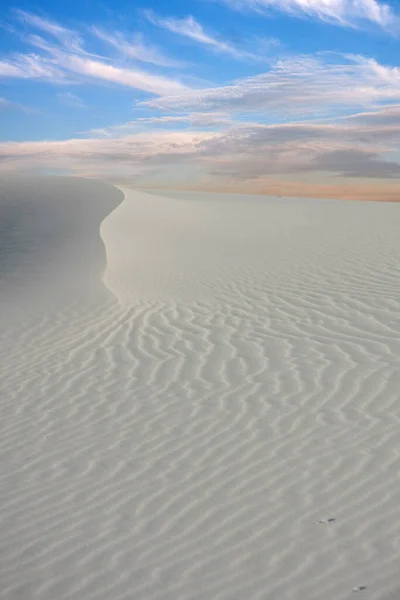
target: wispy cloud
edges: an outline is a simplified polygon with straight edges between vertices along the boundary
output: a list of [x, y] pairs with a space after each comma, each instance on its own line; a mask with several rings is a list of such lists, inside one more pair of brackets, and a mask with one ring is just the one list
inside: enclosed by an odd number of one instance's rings
[[380, 109], [368, 112], [363, 112], [346, 117], [346, 120], [351, 123], [361, 123], [365, 125], [377, 125], [398, 126], [400, 123], [400, 104], [395, 104], [393, 105], [387, 105], [384, 109]]
[[95, 128], [81, 133], [84, 135], [109, 138], [125, 136], [129, 133], [136, 133], [144, 130], [148, 132], [150, 127], [157, 126], [166, 128], [177, 125], [196, 129], [199, 131], [210, 128], [214, 128], [227, 127], [233, 124], [230, 116], [225, 113], [219, 112], [199, 112], [182, 115], [165, 115], [157, 117], [142, 117], [124, 123], [101, 128]]
[[73, 55], [60, 52], [57, 56], [57, 63], [63, 68], [68, 71], [88, 77], [122, 85], [155, 94], [174, 93], [182, 93], [186, 91], [187, 87], [181, 83], [161, 75], [154, 75], [138, 69], [130, 69], [112, 65], [102, 61], [84, 58], [77, 55]]
[[90, 59], [60, 51], [54, 48], [51, 60], [35, 55], [18, 55], [4, 61], [0, 61], [0, 76], [14, 78], [26, 78], [49, 79], [56, 83], [78, 81], [73, 76], [79, 75], [85, 78], [122, 85], [128, 87], [156, 94], [182, 93], [188, 90], [184, 84], [161, 75], [154, 75], [138, 69], [132, 69], [115, 66], [102, 61]]
[[157, 15], [152, 11], [145, 11], [145, 15], [150, 22], [155, 25], [162, 28], [220, 52], [229, 54], [237, 58], [242, 58], [259, 59], [260, 57], [254, 54], [237, 48], [229, 43], [218, 38], [206, 32], [201, 24], [200, 25], [192, 15], [182, 19], [171, 17], [164, 18]]
[[65, 83], [69, 78], [67, 73], [61, 69], [54, 61], [36, 54], [16, 54], [7, 59], [0, 61], [0, 77], [6, 78], [37, 79], [49, 79], [56, 83]]
[[[50, 36], [50, 39], [45, 39], [41, 36], [36, 34], [30, 34], [26, 36], [26, 41], [40, 50], [42, 54], [20, 53], [9, 57], [0, 61], [0, 77], [7, 78], [22, 78], [47, 79], [56, 83], [77, 82], [88, 80], [117, 84], [158, 95], [183, 93], [187, 90], [187, 86], [175, 79], [163, 75], [153, 74], [137, 68], [128, 68], [119, 64], [114, 61], [91, 54], [84, 50], [81, 38], [73, 31], [65, 28], [52, 21], [21, 11], [17, 11], [18, 18], [24, 21], [30, 26]], [[56, 42], [52, 42], [51, 38], [56, 38]], [[142, 51], [146, 52], [143, 46]]]
[[12, 107], [12, 103], [7, 100], [4, 98], [0, 97], [0, 110], [8, 109], [11, 105]]
[[332, 111], [371, 107], [386, 102], [395, 102], [400, 100], [400, 68], [381, 65], [372, 59], [356, 56], [330, 55], [302, 56], [277, 61], [268, 72], [252, 77], [242, 79], [228, 85], [188, 92], [172, 97], [161, 97], [142, 103], [146, 106], [165, 111], [221, 111], [233, 113], [260, 113], [282, 117], [286, 115], [312, 118], [332, 115]]
[[248, 9], [256, 10], [260, 12], [273, 11], [282, 11], [292, 15], [313, 17], [324, 21], [346, 26], [356, 26], [362, 21], [367, 21], [385, 28], [390, 28], [399, 23], [398, 19], [393, 10], [388, 4], [377, 0], [221, 0], [235, 9]]
[[149, 63], [160, 66], [169, 67], [180, 67], [184, 63], [165, 56], [160, 50], [155, 47], [145, 43], [143, 35], [136, 33], [129, 40], [120, 32], [108, 33], [101, 28], [93, 26], [92, 31], [95, 36], [113, 47], [125, 56], [141, 62]]
[[17, 9], [15, 13], [20, 22], [24, 23], [57, 39], [64, 47], [73, 52], [82, 52], [82, 40], [78, 34], [72, 30], [64, 27], [53, 21], [39, 16], [29, 12]]
[[57, 96], [62, 103], [68, 106], [75, 108], [88, 108], [86, 104], [78, 95], [71, 92], [61, 92], [57, 94]]
[[197, 112], [184, 115], [166, 115], [158, 117], [153, 117], [139, 118], [138, 121], [147, 125], [166, 125], [180, 123], [186, 124], [192, 127], [202, 128], [224, 126], [232, 124], [232, 119], [227, 113], [219, 112]]
[[29, 114], [33, 112], [32, 110], [25, 106], [19, 103], [12, 101], [9, 100], [3, 97], [0, 97], [0, 111], [4, 111], [15, 110], [24, 112]]

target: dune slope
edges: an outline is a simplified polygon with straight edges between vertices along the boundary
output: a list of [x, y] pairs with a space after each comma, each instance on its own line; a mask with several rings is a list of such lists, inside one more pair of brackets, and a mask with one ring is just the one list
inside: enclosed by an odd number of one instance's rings
[[105, 268], [105, 247], [99, 235], [99, 227], [104, 218], [114, 210], [123, 199], [123, 194], [115, 188], [96, 181], [69, 177], [8, 177], [0, 178], [0, 280], [2, 299], [6, 297], [14, 303], [24, 297], [24, 289], [28, 292], [30, 301], [52, 306], [61, 298], [64, 303], [65, 296], [88, 298], [88, 294], [95, 292], [97, 300], [102, 290], [101, 278]]

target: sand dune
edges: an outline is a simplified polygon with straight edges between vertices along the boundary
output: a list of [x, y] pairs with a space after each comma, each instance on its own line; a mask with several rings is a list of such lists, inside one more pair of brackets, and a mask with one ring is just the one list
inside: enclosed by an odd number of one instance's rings
[[[0, 250], [1, 321], [0, 548], [0, 599], [191, 600], [346, 600], [356, 593], [369, 600], [394, 600], [399, 597], [400, 502], [399, 397], [400, 370], [399, 211], [397, 205], [191, 194], [142, 193], [123, 189], [124, 201], [113, 188], [84, 180], [62, 178], [25, 184], [1, 183], [1, 210], [12, 218]], [[35, 219], [26, 207], [34, 203]]]
[[123, 194], [115, 188], [92, 180], [77, 179], [69, 177], [49, 177], [40, 179], [32, 177], [3, 177], [0, 182], [0, 272], [2, 291], [14, 302], [24, 296], [24, 289], [28, 291], [30, 304], [37, 298], [42, 303], [49, 299], [52, 305], [60, 296], [64, 302], [66, 295], [85, 297], [96, 290], [96, 300], [103, 289], [101, 279], [105, 266], [105, 249], [99, 234], [100, 222], [123, 200]]

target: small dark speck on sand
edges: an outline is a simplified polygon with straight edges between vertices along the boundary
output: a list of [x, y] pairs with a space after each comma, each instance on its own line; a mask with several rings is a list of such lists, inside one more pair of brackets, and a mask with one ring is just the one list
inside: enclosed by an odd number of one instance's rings
[[326, 519], [322, 519], [318, 521], [315, 522], [318, 524], [327, 523], [331, 523], [336, 521], [336, 518], [332, 517]]

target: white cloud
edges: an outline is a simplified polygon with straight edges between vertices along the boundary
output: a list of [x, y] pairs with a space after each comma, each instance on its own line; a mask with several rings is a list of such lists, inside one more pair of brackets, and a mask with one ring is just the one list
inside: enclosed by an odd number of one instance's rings
[[375, 0], [222, 0], [233, 8], [244, 9], [251, 9], [259, 11], [278, 10], [294, 15], [313, 17], [325, 21], [347, 26], [355, 26], [361, 21], [368, 21], [384, 28], [389, 28], [396, 23], [397, 18], [391, 7], [386, 3]]
[[20, 78], [24, 77], [24, 70], [16, 62], [7, 60], [0, 60], [0, 77], [13, 77]]
[[252, 77], [239, 80], [229, 85], [216, 87], [153, 99], [141, 104], [164, 111], [221, 111], [240, 114], [259, 113], [269, 118], [290, 116], [312, 118], [330, 116], [340, 110], [371, 107], [386, 102], [395, 102], [400, 100], [400, 68], [379, 65], [375, 60], [354, 56], [339, 56], [334, 63], [334, 54], [315, 56], [301, 56], [277, 61], [268, 72]]
[[61, 69], [53, 61], [35, 54], [17, 54], [8, 59], [0, 61], [0, 77], [18, 78], [27, 79], [31, 78], [42, 79], [49, 79], [57, 83], [65, 83], [68, 79], [68, 75]]
[[120, 32], [109, 33], [98, 27], [92, 27], [92, 31], [96, 37], [117, 49], [119, 52], [125, 56], [141, 62], [149, 63], [160, 66], [171, 67], [178, 67], [183, 65], [178, 61], [165, 56], [156, 48], [145, 43], [142, 35], [137, 33], [133, 36], [131, 42]]
[[97, 60], [89, 59], [74, 55], [63, 53], [57, 54], [57, 62], [60, 66], [68, 71], [86, 76], [92, 78], [110, 82], [141, 90], [155, 94], [176, 93], [184, 92], [187, 90], [186, 86], [167, 77], [159, 75], [155, 75], [136, 69], [130, 69], [116, 66]]
[[360, 55], [349, 55], [350, 59], [357, 63], [366, 70], [371, 72], [371, 74], [375, 75], [377, 79], [381, 84], [390, 85], [390, 84], [398, 86], [400, 85], [400, 67], [389, 67], [379, 64], [375, 59], [371, 58], [364, 57]]
[[18, 17], [33, 27], [57, 39], [57, 44], [40, 36], [32, 34], [25, 36], [26, 41], [40, 49], [46, 55], [30, 54], [18, 54], [0, 61], [0, 77], [48, 79], [56, 83], [64, 82], [77, 82], [89, 79], [117, 84], [158, 95], [184, 93], [188, 87], [176, 80], [162, 75], [153, 74], [136, 68], [129, 68], [114, 64], [109, 60], [87, 53], [83, 48], [79, 36], [72, 31], [53, 22], [22, 11], [18, 11]]
[[146, 11], [145, 15], [152, 24], [184, 37], [188, 38], [198, 43], [212, 48], [220, 52], [227, 53], [237, 58], [249, 58], [259, 60], [258, 56], [251, 53], [236, 48], [230, 44], [213, 36], [205, 31], [201, 24], [196, 21], [192, 16], [180, 19], [171, 17], [167, 18], [158, 17], [153, 11]]

